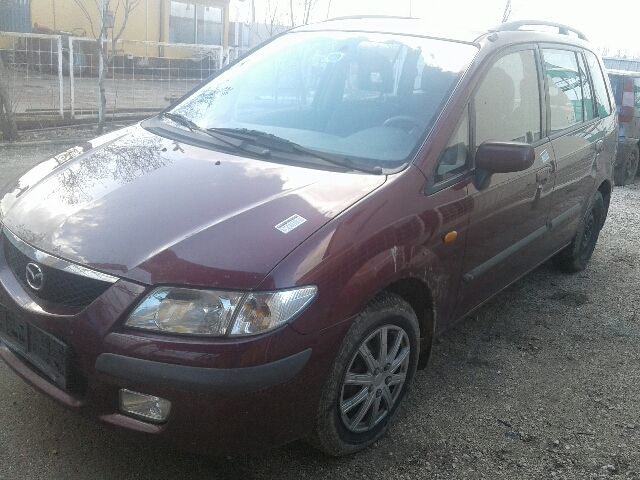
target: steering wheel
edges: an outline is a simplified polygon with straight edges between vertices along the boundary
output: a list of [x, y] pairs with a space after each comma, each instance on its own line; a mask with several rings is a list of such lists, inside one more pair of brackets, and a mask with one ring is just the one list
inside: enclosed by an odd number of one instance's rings
[[[399, 116], [394, 116], [387, 119], [382, 125], [386, 126], [399, 128], [409, 134], [413, 134], [424, 125], [418, 118], [412, 116], [404, 115]], [[402, 128], [408, 126], [411, 128]]]

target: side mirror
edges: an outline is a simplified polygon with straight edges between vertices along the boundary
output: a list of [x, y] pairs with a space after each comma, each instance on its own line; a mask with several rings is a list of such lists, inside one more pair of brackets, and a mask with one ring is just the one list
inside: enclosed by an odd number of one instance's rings
[[507, 173], [523, 171], [528, 169], [534, 164], [535, 158], [535, 151], [533, 147], [527, 143], [513, 142], [485, 142], [478, 147], [475, 158], [475, 164], [476, 168], [487, 171], [491, 173]]

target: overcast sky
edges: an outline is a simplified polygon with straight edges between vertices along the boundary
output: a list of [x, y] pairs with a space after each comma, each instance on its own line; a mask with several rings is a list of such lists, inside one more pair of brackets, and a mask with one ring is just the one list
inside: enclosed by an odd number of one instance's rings
[[[611, 54], [616, 54], [619, 50], [629, 54], [640, 56], [640, 0], [608, 0], [604, 1], [584, 0], [512, 0], [510, 20], [529, 19], [539, 19], [550, 20], [568, 24], [584, 32], [598, 48], [608, 47]], [[500, 22], [507, 0], [332, 0], [329, 17], [363, 14], [410, 15], [445, 25], [449, 25], [475, 30], [485, 30]], [[268, 2], [282, 14], [283, 22], [288, 22], [289, 0], [255, 0], [257, 17], [264, 19]], [[329, 0], [318, 0], [312, 18], [317, 21], [326, 19]], [[232, 4], [248, 13], [248, 0], [232, 0]], [[231, 12], [233, 18], [235, 8], [233, 6]]]

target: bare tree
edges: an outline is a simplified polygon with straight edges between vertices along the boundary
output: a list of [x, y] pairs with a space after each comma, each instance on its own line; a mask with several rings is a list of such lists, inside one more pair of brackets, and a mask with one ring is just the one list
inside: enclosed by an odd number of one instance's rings
[[292, 27], [296, 26], [295, 19], [295, 15], [294, 0], [290, 0], [289, 2], [290, 8], [290, 15], [291, 25]]
[[[297, 18], [301, 19], [300, 23], [305, 25], [309, 23], [312, 13], [318, 2], [318, 0], [289, 0], [289, 14], [292, 27], [298, 25], [296, 21]], [[300, 11], [301, 15], [297, 16], [297, 11]], [[330, 7], [331, 1], [329, 1], [329, 11]]]
[[[106, 109], [106, 100], [105, 81], [108, 67], [117, 51], [117, 45], [127, 25], [131, 14], [140, 4], [143, 0], [73, 0], [89, 23], [92, 35], [96, 40], [97, 47], [99, 54], [99, 74], [98, 79], [99, 93], [98, 116], [98, 133], [103, 133]], [[95, 25], [94, 21], [96, 10], [98, 14], [99, 25]], [[119, 12], [122, 12], [120, 24], [116, 25]], [[110, 47], [109, 46], [109, 31], [111, 31]]]
[[328, 0], [327, 3], [327, 8], [326, 19], [329, 19], [330, 17], [331, 8], [332, 4], [332, 0]]
[[303, 0], [303, 24], [307, 25], [310, 21], [310, 18], [313, 11], [316, 5], [318, 0]]
[[279, 2], [277, 1], [267, 0], [266, 5], [266, 25], [268, 33], [269, 38], [274, 36], [277, 32], [276, 31], [281, 22], [280, 21], [278, 8]]
[[11, 141], [18, 139], [17, 129], [12, 107], [11, 99], [9, 95], [9, 90], [7, 86], [7, 75], [1, 56], [0, 58], [0, 130], [2, 130], [4, 139]]

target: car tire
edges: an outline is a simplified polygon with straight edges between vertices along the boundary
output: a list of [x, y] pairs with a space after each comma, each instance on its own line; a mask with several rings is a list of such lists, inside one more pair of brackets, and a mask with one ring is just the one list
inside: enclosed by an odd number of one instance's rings
[[602, 194], [598, 191], [592, 199], [590, 204], [578, 228], [576, 235], [571, 244], [554, 257], [554, 261], [558, 268], [567, 273], [574, 273], [582, 271], [586, 268], [592, 256], [599, 237], [599, 234], [606, 219], [607, 211]]
[[619, 186], [627, 185], [633, 181], [637, 174], [640, 174], [639, 164], [640, 162], [640, 150], [638, 146], [633, 146], [627, 150], [623, 164], [617, 166], [615, 170], [615, 184]]
[[[324, 387], [318, 407], [314, 434], [310, 440], [311, 444], [328, 455], [337, 457], [354, 453], [369, 446], [385, 434], [398, 407], [407, 393], [415, 375], [419, 356], [420, 338], [418, 319], [410, 305], [396, 294], [385, 293], [378, 296], [356, 319], [344, 339]], [[371, 355], [370, 362], [366, 362], [362, 353], [364, 345]], [[386, 358], [382, 353], [383, 335], [387, 339]], [[395, 384], [404, 376], [403, 384]], [[356, 381], [363, 383], [349, 384]], [[402, 357], [402, 362], [396, 366]]]

